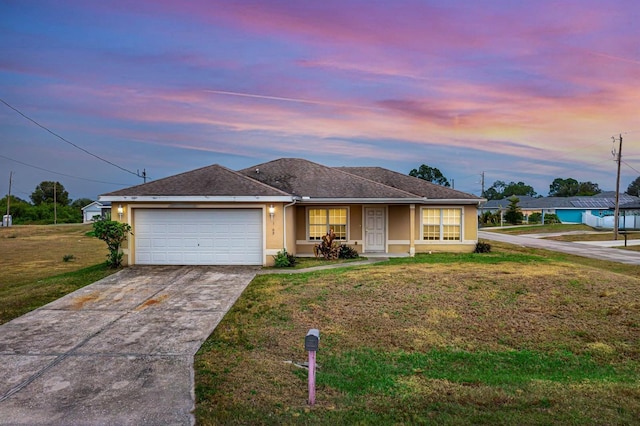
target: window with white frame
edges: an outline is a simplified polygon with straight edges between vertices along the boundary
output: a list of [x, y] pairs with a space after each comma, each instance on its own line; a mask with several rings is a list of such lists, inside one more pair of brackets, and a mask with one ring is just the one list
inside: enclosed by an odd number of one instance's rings
[[422, 236], [423, 240], [445, 241], [461, 241], [461, 227], [462, 211], [458, 208], [426, 208], [422, 210]]
[[343, 240], [347, 240], [347, 208], [310, 208], [308, 211], [308, 230], [309, 240], [321, 240], [323, 236], [327, 234], [332, 229], [336, 236], [336, 239]]

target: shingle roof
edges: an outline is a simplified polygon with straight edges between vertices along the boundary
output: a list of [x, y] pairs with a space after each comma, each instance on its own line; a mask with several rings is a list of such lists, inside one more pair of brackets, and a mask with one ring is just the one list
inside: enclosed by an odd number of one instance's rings
[[260, 196], [289, 197], [294, 196], [318, 199], [383, 200], [387, 199], [404, 200], [408, 202], [419, 202], [425, 198], [432, 199], [463, 200], [478, 201], [478, 197], [378, 167], [336, 168], [326, 166], [303, 159], [291, 158], [283, 158], [244, 169], [237, 172], [216, 164], [101, 195], [101, 197], [143, 197], [147, 196], [172, 197], [198, 196], [225, 197]]
[[414, 177], [379, 167], [337, 167], [337, 169], [389, 186], [423, 197], [430, 199], [464, 199], [481, 200], [477, 196], [459, 191], [439, 185]]
[[135, 186], [105, 194], [102, 196], [287, 196], [288, 194], [277, 189], [248, 178], [239, 173], [216, 164]]
[[329, 167], [303, 159], [291, 158], [283, 158], [244, 169], [239, 172], [251, 178], [296, 196], [316, 198], [344, 199], [381, 199], [385, 198], [398, 199], [406, 199], [419, 198], [414, 194], [355, 175], [336, 168]]

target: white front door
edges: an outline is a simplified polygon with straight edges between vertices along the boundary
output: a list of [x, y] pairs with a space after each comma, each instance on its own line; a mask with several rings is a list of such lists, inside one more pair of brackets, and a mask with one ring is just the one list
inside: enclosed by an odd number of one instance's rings
[[365, 208], [365, 246], [364, 248], [366, 252], [385, 251], [385, 209], [381, 207], [377, 207], [373, 208]]

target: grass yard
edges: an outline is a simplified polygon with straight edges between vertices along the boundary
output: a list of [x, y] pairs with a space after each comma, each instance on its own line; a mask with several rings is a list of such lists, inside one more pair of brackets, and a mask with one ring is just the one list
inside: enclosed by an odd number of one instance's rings
[[4, 228], [0, 227], [0, 253], [2, 253], [2, 274], [0, 274], [0, 324], [4, 323], [79, 288], [102, 278], [115, 272], [104, 267], [107, 253], [106, 243], [85, 234], [93, 229], [90, 225], [74, 224], [72, 225], [29, 225]]
[[[612, 232], [601, 232], [603, 233], [591, 234], [573, 234], [550, 237], [548, 239], [559, 241], [575, 242], [584, 241], [611, 241], [615, 240]], [[630, 233], [627, 237], [628, 246], [621, 245], [612, 248], [623, 250], [640, 251], [640, 245], [637, 244], [640, 239], [640, 233]], [[618, 240], [622, 245], [624, 240], [624, 236], [619, 234]]]
[[[598, 231], [586, 225], [576, 224], [562, 225], [564, 224], [543, 225], [521, 226], [510, 228], [502, 228], [498, 227], [488, 228], [483, 228], [482, 231], [491, 231], [514, 235], [539, 234], [550, 234], [562, 232], [574, 232], [570, 234], [560, 235], [551, 235], [545, 238], [552, 240], [572, 242], [583, 241], [614, 241], [613, 231], [606, 230], [604, 231]], [[627, 237], [628, 241], [636, 240], [640, 239], [640, 232], [631, 231]], [[614, 248], [635, 251], [640, 251], [640, 245], [628, 245], [627, 247], [619, 246]], [[624, 241], [624, 236], [619, 234], [618, 241]]]
[[[493, 254], [438, 254], [391, 260], [387, 263], [303, 274], [261, 275], [254, 280], [196, 355], [196, 415], [198, 424], [598, 424], [637, 424], [640, 416], [640, 279], [638, 267], [594, 260], [494, 243]], [[321, 335], [318, 363], [316, 406], [307, 407], [306, 371], [291, 364], [307, 360], [302, 341], [308, 328], [319, 328]]]
[[292, 268], [285, 268], [267, 267], [266, 269], [282, 270], [283, 273], [290, 269], [304, 269], [308, 268], [315, 267], [345, 263], [357, 262], [367, 260], [367, 257], [360, 257], [353, 259], [346, 259], [326, 260], [321, 257], [298, 257], [295, 266]]
[[[571, 242], [576, 241], [614, 241], [614, 236], [612, 231], [602, 231], [595, 233], [580, 233], [572, 234], [558, 235], [547, 237], [547, 239], [559, 241], [567, 241]], [[619, 240], [624, 240], [624, 236], [619, 236]]]
[[552, 233], [563, 232], [584, 231], [588, 232], [591, 231], [595, 231], [595, 229], [589, 226], [581, 224], [547, 224], [543, 225], [537, 224], [539, 225], [527, 225], [509, 226], [501, 227], [497, 226], [493, 227], [486, 227], [480, 228], [481, 231], [498, 232], [512, 235], [533, 234]]

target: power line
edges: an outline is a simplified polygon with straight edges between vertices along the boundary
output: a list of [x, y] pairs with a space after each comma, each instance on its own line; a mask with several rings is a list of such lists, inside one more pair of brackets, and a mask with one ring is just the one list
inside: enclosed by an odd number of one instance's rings
[[640, 174], [640, 171], [636, 169], [628, 163], [626, 161], [622, 160], [621, 160], [623, 164], [624, 164], [631, 169]]
[[84, 152], [89, 155], [128, 173], [132, 174], [138, 177], [144, 177], [137, 173], [120, 166], [85, 149], [68, 140], [39, 123], [11, 105], [1, 98], [0, 97], [0, 102], [1, 102], [14, 111], [26, 119], [49, 133], [63, 141]]
[[7, 160], [12, 161], [19, 164], [30, 167], [47, 172], [76, 179], [82, 180], [99, 183], [114, 185], [124, 186], [128, 186], [131, 184], [117, 183], [109, 182], [96, 180], [92, 179], [79, 177], [46, 169], [17, 160], [10, 158], [0, 154], [0, 158], [3, 158]]

